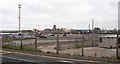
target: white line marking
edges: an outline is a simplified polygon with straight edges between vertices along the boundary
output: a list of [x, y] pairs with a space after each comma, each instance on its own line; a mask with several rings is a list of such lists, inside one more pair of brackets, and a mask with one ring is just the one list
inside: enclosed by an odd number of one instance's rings
[[60, 60], [56, 60], [59, 62], [71, 63], [72, 63], [74, 62], [68, 61]]
[[34, 61], [24, 59], [20, 59], [11, 57], [6, 56], [2, 56], [3, 58], [7, 58], [17, 60], [28, 62], [36, 62]]

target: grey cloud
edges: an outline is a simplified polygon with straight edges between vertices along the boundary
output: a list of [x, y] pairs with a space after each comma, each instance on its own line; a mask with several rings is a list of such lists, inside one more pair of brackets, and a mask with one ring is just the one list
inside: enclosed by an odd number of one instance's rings
[[[41, 25], [41, 28], [49, 27], [53, 25], [54, 24], [58, 25], [60, 27], [68, 27], [69, 24], [69, 28], [84, 28], [82, 27], [88, 28], [88, 24], [90, 24], [93, 17], [94, 19], [95, 17], [95, 23], [99, 22], [97, 23], [101, 24], [99, 25], [102, 29], [104, 27], [108, 28], [112, 28], [116, 27], [117, 15], [117, 4], [115, 0], [84, 0], [86, 1], [80, 0], [21, 0], [22, 8], [22, 20], [21, 18], [22, 24], [22, 28], [31, 29], [36, 25], [37, 26], [38, 24]], [[17, 4], [19, 3], [14, 0], [14, 3], [11, 3], [13, 2], [8, 3], [11, 7], [10, 9], [8, 5], [7, 6], [3, 6], [0, 10], [4, 10], [2, 11], [0, 11], [3, 15], [2, 20], [4, 25], [5, 24], [4, 22], [8, 22], [8, 27], [7, 28], [9, 29], [11, 25], [9, 25], [9, 23], [11, 23], [15, 24], [17, 30], [18, 24], [17, 25], [18, 17], [18, 7]], [[106, 26], [104, 25], [108, 23], [109, 23], [109, 26]], [[7, 18], [9, 19], [6, 19]], [[7, 20], [4, 20], [5, 19]], [[12, 30], [12, 27], [11, 28]]]

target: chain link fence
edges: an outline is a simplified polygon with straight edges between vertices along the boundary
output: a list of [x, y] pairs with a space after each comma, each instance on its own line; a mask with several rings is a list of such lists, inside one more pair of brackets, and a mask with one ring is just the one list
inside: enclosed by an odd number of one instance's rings
[[[92, 40], [91, 42], [92, 37], [91, 37], [92, 35], [90, 34], [84, 34], [84, 39], [83, 41], [83, 37], [82, 39], [83, 35], [81, 34], [69, 34], [65, 36], [64, 36], [61, 34], [60, 33], [58, 39], [59, 43], [59, 53], [61, 54], [65, 54], [74, 55], [81, 56], [83, 51], [84, 56], [91, 57], [109, 58], [115, 59], [113, 58], [117, 57], [115, 56], [116, 54], [116, 50], [114, 49], [99, 48], [98, 45], [99, 45], [98, 36], [97, 34], [93, 35], [93, 47], [92, 46]], [[45, 38], [43, 38], [37, 37], [37, 50], [44, 52], [47, 52], [56, 53], [57, 45], [57, 36], [55, 35], [53, 36], [48, 36]], [[18, 36], [12, 33], [10, 33], [8, 34], [2, 35], [1, 39], [2, 41], [2, 46], [4, 47], [15, 48], [20, 49], [21, 42], [20, 40], [20, 36]], [[24, 49], [31, 50], [35, 50], [35, 39], [34, 35], [26, 36], [24, 35], [22, 38], [23, 47], [23, 51]], [[82, 48], [83, 46], [83, 50], [82, 52]]]

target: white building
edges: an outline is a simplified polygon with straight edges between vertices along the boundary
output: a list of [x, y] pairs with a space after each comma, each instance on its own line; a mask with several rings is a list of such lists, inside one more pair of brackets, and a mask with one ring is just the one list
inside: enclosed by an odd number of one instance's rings
[[112, 48], [116, 47], [117, 39], [117, 35], [108, 35], [104, 36], [99, 36], [99, 47], [110, 48]]
[[[117, 35], [107, 35], [105, 36], [99, 36], [99, 46], [98, 44], [99, 47], [110, 48], [116, 48], [117, 39]], [[120, 57], [120, 43], [119, 41], [118, 46], [119, 46], [118, 51], [118, 57]], [[118, 39], [120, 42], [120, 36], [119, 34], [119, 39]], [[116, 51], [116, 53], [117, 53], [117, 52]]]

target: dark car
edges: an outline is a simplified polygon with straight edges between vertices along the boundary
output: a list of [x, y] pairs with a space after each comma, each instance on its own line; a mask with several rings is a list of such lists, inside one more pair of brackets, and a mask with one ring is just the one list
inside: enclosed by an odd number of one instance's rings
[[45, 35], [41, 35], [40, 38], [47, 38], [47, 36]]
[[42, 38], [47, 38], [47, 36], [43, 34], [39, 34], [39, 35], [36, 36]]
[[67, 36], [67, 34], [63, 34], [63, 36]]

